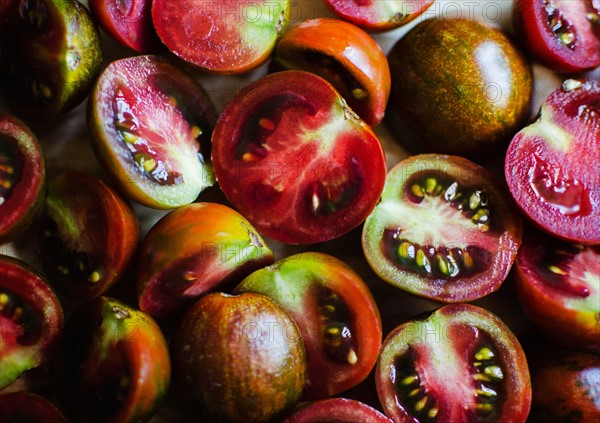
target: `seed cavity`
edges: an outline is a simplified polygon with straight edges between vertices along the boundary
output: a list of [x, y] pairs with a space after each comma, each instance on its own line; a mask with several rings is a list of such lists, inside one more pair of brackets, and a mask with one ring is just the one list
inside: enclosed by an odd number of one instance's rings
[[[16, 337], [16, 341], [20, 344], [26, 346], [34, 344], [41, 334], [40, 332], [42, 323], [39, 315], [20, 298], [17, 294], [10, 290], [5, 288], [0, 288], [0, 315], [4, 318], [10, 320], [16, 325], [21, 327], [20, 334]], [[0, 337], [3, 335], [0, 329]]]
[[22, 164], [21, 155], [15, 143], [9, 138], [1, 134], [0, 135], [0, 205], [4, 204], [10, 197], [16, 184], [21, 178], [21, 170]]
[[571, 49], [575, 49], [576, 37], [573, 26], [556, 6], [553, 0], [543, 0], [545, 9], [547, 14], [547, 19], [548, 25], [561, 43]]
[[438, 414], [439, 408], [434, 393], [428, 391], [425, 385], [423, 385], [416, 367], [417, 359], [417, 352], [410, 346], [406, 352], [396, 357], [393, 363], [393, 371], [396, 375], [395, 379], [396, 398], [401, 403], [403, 408], [413, 417], [415, 421], [424, 422], [434, 421]]
[[[340, 92], [346, 94], [351, 94], [351, 98], [361, 102], [369, 98], [369, 93], [349, 71], [347, 68], [334, 58], [322, 53], [314, 51], [304, 53], [304, 61], [312, 71], [328, 80]], [[345, 99], [350, 97], [344, 95]]]
[[474, 409], [477, 415], [482, 416], [486, 416], [491, 419], [493, 414], [497, 412], [501, 398], [500, 394], [504, 377], [504, 373], [500, 365], [497, 361], [498, 354], [491, 345], [484, 345], [477, 349], [473, 357], [473, 366], [474, 372], [473, 376], [475, 387], [474, 393], [475, 401]]
[[350, 311], [342, 298], [332, 290], [326, 287], [321, 286], [317, 295], [318, 307], [320, 318], [320, 325], [324, 342], [323, 343], [326, 353], [339, 362], [346, 363], [352, 366], [358, 362], [358, 353], [350, 322]]

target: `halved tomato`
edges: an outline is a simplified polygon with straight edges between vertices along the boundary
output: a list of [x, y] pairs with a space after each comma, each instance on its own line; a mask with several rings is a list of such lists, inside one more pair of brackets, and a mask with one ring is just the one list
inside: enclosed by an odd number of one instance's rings
[[592, 69], [600, 65], [600, 3], [596, 0], [517, 0], [514, 4], [513, 22], [519, 40], [536, 60], [558, 72], [574, 72]]
[[513, 139], [507, 151], [505, 161], [505, 176], [511, 193], [521, 210], [544, 231], [569, 241], [586, 244], [600, 244], [600, 172], [597, 167], [600, 162], [600, 81], [568, 79], [544, 101], [537, 121], [521, 130]]
[[32, 220], [42, 202], [46, 176], [45, 161], [42, 149], [37, 138], [27, 125], [16, 118], [9, 115], [0, 113], [0, 216], [0, 244], [14, 239]]
[[52, 402], [41, 396], [31, 392], [20, 391], [0, 395], [0, 409], [2, 412], [0, 415], [0, 423], [67, 423], [66, 419], [58, 408]]
[[358, 401], [344, 398], [330, 398], [303, 405], [282, 421], [282, 423], [354, 423], [358, 422], [363, 423], [392, 423], [385, 415], [373, 408], [365, 404]]
[[463, 158], [430, 154], [413, 156], [396, 165], [388, 175], [381, 202], [365, 222], [362, 239], [363, 250], [369, 264], [382, 279], [411, 293], [443, 302], [455, 302], [470, 301], [484, 296], [498, 289], [510, 270], [522, 238], [522, 222], [517, 210], [511, 205], [509, 197], [489, 171]]
[[60, 303], [44, 278], [21, 261], [11, 257], [0, 255], [0, 390], [12, 383], [25, 371], [39, 366], [50, 359], [56, 349], [63, 326], [63, 312]]
[[549, 339], [569, 347], [590, 349], [600, 351], [600, 246], [585, 246], [564, 241], [543, 234], [527, 233], [523, 244], [519, 250], [515, 264], [517, 292], [525, 313]]
[[247, 86], [228, 104], [218, 120], [213, 136], [213, 166], [221, 189], [234, 206], [261, 232], [270, 237], [287, 243], [304, 244], [326, 241], [340, 236], [362, 223], [378, 201], [385, 181], [386, 165], [382, 146], [371, 128], [352, 111], [333, 86], [319, 76], [307, 72], [290, 70], [269, 75]]
[[517, 339], [506, 325], [496, 316], [487, 310], [468, 304], [454, 304], [445, 306], [426, 316], [413, 319], [395, 328], [384, 341], [376, 371], [377, 391], [385, 413], [395, 422], [489, 422], [521, 423], [526, 421], [531, 405], [532, 394], [529, 371], [525, 355]]
[[206, 71], [217, 73], [241, 73], [255, 68], [267, 60], [280, 36], [287, 28], [290, 12], [290, 0], [176, 0], [152, 0], [152, 18], [159, 37], [168, 48], [180, 58], [197, 66]]
[[104, 169], [123, 192], [136, 201], [153, 208], [168, 209], [191, 203], [197, 198], [201, 191], [215, 182], [210, 161], [210, 137], [217, 117], [216, 110], [197, 79], [169, 60], [154, 54], [120, 59], [110, 64], [100, 76], [90, 96], [88, 118], [94, 151]]
[[339, 17], [367, 30], [374, 31], [387, 31], [402, 26], [413, 20], [420, 15], [435, 2], [432, 0], [387, 0], [383, 1], [379, 0], [325, 0], [325, 4]]

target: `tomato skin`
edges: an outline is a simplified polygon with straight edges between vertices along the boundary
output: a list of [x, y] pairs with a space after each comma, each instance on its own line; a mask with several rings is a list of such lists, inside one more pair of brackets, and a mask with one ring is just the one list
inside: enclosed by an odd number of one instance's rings
[[148, 233], [140, 246], [137, 278], [137, 287], [140, 309], [152, 315], [158, 316], [167, 314], [188, 304], [202, 294], [218, 289], [228, 289], [253, 271], [273, 263], [274, 259], [272, 251], [248, 221], [229, 207], [214, 203], [195, 203], [180, 208], [163, 217]]
[[[13, 178], [16, 166], [7, 162], [14, 160], [19, 162], [20, 174], [14, 177], [10, 195], [5, 199], [3, 194], [0, 206], [0, 212], [2, 216], [0, 220], [0, 244], [11, 241], [19, 235], [32, 220], [41, 206], [46, 186], [46, 170], [44, 154], [37, 138], [25, 123], [11, 115], [0, 113], [0, 155], [2, 170], [0, 174], [0, 180], [9, 180]], [[13, 158], [8, 157], [8, 149], [17, 148], [17, 156]], [[9, 173], [7, 169], [3, 168], [7, 165], [13, 166], [13, 173]], [[7, 150], [6, 157], [4, 151], [5, 147]]]
[[45, 398], [37, 394], [30, 392], [21, 391], [12, 393], [0, 394], [0, 410], [2, 410], [2, 414], [0, 414], [0, 423], [26, 422], [29, 423], [67, 423], [66, 419], [58, 408]]
[[331, 398], [313, 402], [302, 406], [281, 422], [284, 423], [352, 423], [356, 422], [367, 423], [393, 423], [385, 415], [365, 404], [358, 401], [344, 398]]
[[[331, 85], [319, 76], [307, 72], [291, 70], [269, 75], [245, 87], [226, 107], [219, 119], [213, 133], [213, 166], [221, 189], [230, 201], [261, 233], [280, 241], [292, 244], [307, 244], [326, 241], [340, 236], [361, 224], [378, 201], [385, 179], [385, 156], [380, 142], [370, 127], [354, 114]], [[263, 130], [260, 117], [267, 116], [272, 133], [255, 137], [249, 132]]]
[[66, 410], [74, 421], [91, 422], [124, 422], [149, 420], [162, 403], [170, 385], [171, 363], [167, 343], [159, 326], [150, 316], [111, 298], [100, 296], [77, 309], [66, 325], [63, 339], [60, 369], [62, 377], [60, 393]]
[[[0, 390], [11, 384], [25, 371], [37, 367], [51, 358], [56, 351], [63, 328], [64, 319], [62, 307], [58, 299], [44, 278], [36, 271], [18, 259], [0, 254], [0, 289], [4, 294], [9, 293], [9, 302], [15, 300], [10, 298], [14, 296], [22, 303], [22, 309], [31, 309], [32, 315], [27, 316], [24, 312], [25, 323], [31, 324], [30, 331], [34, 331], [27, 341], [21, 339], [25, 334], [24, 327], [13, 322], [10, 318], [0, 314], [0, 366]], [[8, 307], [5, 303], [2, 308]]]
[[[529, 367], [523, 350], [517, 339], [507, 326], [495, 315], [487, 310], [470, 304], [450, 304], [442, 307], [428, 315], [418, 317], [400, 325], [390, 332], [384, 341], [376, 370], [377, 391], [385, 413], [396, 423], [411, 421], [416, 418], [400, 399], [398, 392], [401, 383], [393, 372], [399, 369], [395, 359], [409, 351], [415, 351], [415, 370], [431, 396], [435, 398], [437, 406], [436, 417], [439, 421], [468, 422], [475, 420], [473, 409], [476, 399], [465, 399], [464, 394], [475, 394], [475, 387], [467, 372], [473, 371], [469, 361], [480, 340], [495, 352], [494, 359], [502, 370], [504, 399], [502, 404], [496, 404], [495, 421], [509, 423], [525, 422], [530, 411], [532, 395]], [[446, 359], [440, 361], [439, 353]]]
[[600, 175], [596, 170], [600, 157], [600, 117], [598, 106], [600, 99], [600, 82], [596, 80], [579, 80], [569, 79], [551, 93], [542, 105], [538, 120], [517, 133], [511, 142], [506, 153], [504, 171], [509, 190], [522, 212], [542, 230], [552, 235], [569, 241], [592, 245], [600, 243], [600, 227], [597, 223], [600, 219]]
[[[383, 1], [375, 0], [325, 0], [325, 4], [337, 15], [342, 19], [346, 20], [366, 30], [376, 32], [388, 31], [406, 24], [415, 19], [429, 8], [434, 2], [434, 0], [402, 0], [404, 1], [390, 0]], [[392, 11], [386, 10], [386, 6], [393, 9]]]
[[173, 361], [182, 384], [194, 400], [208, 413], [209, 421], [225, 421], [233, 423], [255, 422], [262, 423], [273, 421], [296, 404], [299, 399], [305, 380], [305, 355], [302, 339], [295, 323], [286, 311], [264, 295], [249, 293], [234, 296], [216, 292], [202, 297], [187, 310], [173, 340]]
[[548, 14], [543, 0], [515, 0], [513, 11], [513, 20], [518, 39], [532, 56], [539, 62], [557, 72], [566, 73], [579, 72], [593, 69], [600, 66], [600, 31], [591, 20], [586, 18], [586, 13], [595, 13], [597, 17], [600, 10], [594, 9], [592, 0], [583, 0], [576, 2], [561, 0], [552, 0], [554, 4], [560, 9], [563, 7], [573, 11], [567, 15], [567, 19], [572, 18], [577, 20], [571, 23], [575, 25], [574, 31], [577, 37], [584, 37], [574, 42], [576, 48], [572, 49], [559, 41], [559, 37], [553, 32], [548, 22]]
[[[95, 176], [81, 172], [63, 172], [50, 181], [43, 211], [40, 217], [42, 228], [37, 236], [36, 245], [37, 253], [41, 260], [44, 270], [62, 293], [79, 302], [88, 301], [104, 293], [118, 281], [131, 261], [139, 242], [140, 226], [131, 206], [114, 188]], [[89, 274], [84, 275], [73, 272], [64, 273], [64, 266], [71, 264], [75, 267], [77, 263], [65, 263], [62, 254], [67, 248], [75, 261], [78, 254], [88, 254], [95, 268], [88, 268]], [[97, 278], [91, 277], [94, 271], [98, 272]], [[55, 232], [50, 238], [47, 231]]]
[[139, 53], [150, 53], [164, 50], [164, 47], [160, 41], [156, 33], [152, 22], [151, 11], [151, 0], [88, 0], [89, 7], [93, 17], [103, 29], [115, 39], [123, 45], [132, 49]]
[[[437, 301], [449, 303], [470, 301], [487, 295], [499, 289], [510, 271], [522, 239], [522, 222], [518, 211], [514, 209], [505, 190], [489, 171], [463, 157], [431, 154], [424, 154], [409, 157], [396, 165], [389, 172], [380, 202], [365, 222], [362, 233], [362, 248], [368, 263], [381, 279], [410, 293]], [[473, 245], [489, 253], [489, 260], [476, 272], [470, 273], [458, 264], [459, 273], [454, 277], [432, 272], [426, 274], [397, 259], [388, 233], [394, 233], [393, 239], [405, 238], [427, 254], [428, 249], [441, 247], [449, 250], [454, 247], [467, 251]], [[487, 199], [491, 226], [487, 230], [471, 224], [468, 215], [460, 214], [468, 209], [468, 205], [459, 212], [459, 203], [445, 200], [445, 188], [437, 195], [426, 195], [420, 203], [410, 198], [413, 181], [417, 183], [430, 174], [438, 181], [446, 180], [457, 182], [459, 189], [468, 192], [474, 189], [483, 191]], [[440, 220], [441, 234], [434, 230], [430, 232], [427, 218]], [[429, 259], [432, 270], [437, 265], [432, 255]], [[457, 256], [455, 262], [460, 263]]]
[[[303, 22], [287, 31], [277, 45], [274, 60], [277, 65], [287, 69], [302, 69], [316, 73], [329, 81], [344, 97], [352, 109], [370, 125], [375, 126], [379, 124], [383, 117], [390, 91], [391, 79], [389, 68], [385, 55], [377, 43], [366, 33], [354, 25], [335, 19], [321, 18]], [[343, 75], [318, 62], [312, 64], [310, 57], [319, 54], [341, 65], [348, 76]], [[351, 77], [356, 86], [347, 84]]]
[[[303, 396], [303, 400], [313, 400], [336, 395], [356, 385], [366, 378], [374, 366], [380, 349], [382, 335], [381, 320], [377, 306], [368, 288], [359, 275], [343, 262], [328, 254], [307, 252], [290, 256], [249, 275], [235, 289], [235, 293], [254, 292], [266, 295], [287, 310], [299, 326], [305, 346], [307, 357], [307, 380]], [[334, 358], [328, 354], [322, 321], [325, 315], [323, 308], [329, 306], [348, 309], [338, 317], [343, 321], [351, 332], [357, 361], [351, 364], [346, 359]], [[327, 303], [329, 297], [322, 298], [324, 290], [331, 291], [336, 296], [335, 305]]]

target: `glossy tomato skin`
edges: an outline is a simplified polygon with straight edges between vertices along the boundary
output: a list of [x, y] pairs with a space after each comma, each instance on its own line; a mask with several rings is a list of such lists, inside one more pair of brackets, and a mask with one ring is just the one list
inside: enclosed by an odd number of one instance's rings
[[66, 419], [59, 409], [53, 403], [41, 396], [30, 392], [21, 391], [3, 394], [0, 394], [0, 410], [2, 410], [2, 414], [0, 414], [0, 423], [16, 423], [20, 422], [31, 423], [67, 423]]
[[600, 178], [597, 168], [600, 158], [600, 82], [596, 80], [583, 80], [568, 79], [547, 98], [542, 105], [538, 120], [517, 133], [509, 145], [505, 160], [505, 175], [509, 189], [518, 206], [538, 227], [554, 236], [577, 243], [590, 244], [600, 243], [600, 187]]
[[432, 0], [411, 0], [407, 1], [391, 0], [382, 1], [376, 0], [325, 0], [325, 4], [337, 15], [341, 18], [367, 30], [377, 32], [390, 30], [404, 25], [415, 19], [429, 8], [435, 2]]
[[600, 357], [596, 354], [578, 352], [570, 350], [557, 353], [545, 351], [536, 356], [531, 365], [532, 393], [533, 391], [531, 415], [528, 421], [535, 423], [554, 421], [594, 422], [600, 419], [600, 393], [598, 389], [598, 383], [600, 372]]
[[392, 88], [386, 116], [392, 133], [403, 146], [416, 153], [443, 153], [478, 158], [488, 157], [494, 151], [503, 151], [511, 138], [529, 119], [533, 90], [533, 78], [529, 64], [509, 38], [501, 31], [478, 22], [464, 19], [433, 18], [419, 23], [394, 45], [388, 55], [392, 79]]
[[284, 419], [282, 423], [352, 423], [356, 422], [367, 423], [392, 423], [392, 421], [383, 414], [375, 409], [365, 404], [358, 401], [344, 398], [330, 398], [313, 402], [302, 406]]
[[390, 91], [391, 79], [389, 68], [385, 54], [371, 36], [359, 28], [351, 24], [337, 19], [321, 18], [302, 22], [287, 31], [277, 45], [275, 52], [274, 63], [284, 69], [298, 69], [316, 73], [330, 82], [346, 100], [352, 109], [371, 126], [379, 125], [383, 117]]
[[157, 35], [153, 25], [151, 14], [151, 0], [88, 0], [90, 11], [93, 17], [103, 29], [121, 44], [143, 54], [157, 52], [164, 49], [164, 48]]
[[277, 41], [287, 28], [290, 16], [290, 0], [224, 0], [217, 2], [210, 0], [203, 0], [192, 2], [185, 2], [166, 0], [152, 0], [152, 19], [159, 37], [169, 50], [177, 56], [207, 72], [222, 74], [239, 74], [256, 68], [269, 58]]
[[62, 307], [54, 293], [43, 277], [20, 260], [0, 254], [0, 324], [0, 389], [10, 385], [25, 371], [39, 366], [50, 359], [56, 351], [63, 328], [63, 314]]
[[409, 157], [396, 165], [388, 174], [381, 201], [366, 221], [362, 233], [362, 245], [365, 256], [372, 269], [386, 282], [419, 296], [442, 302], [456, 302], [471, 301], [496, 291], [506, 278], [515, 259], [522, 237], [522, 221], [504, 189], [489, 171], [466, 159], [456, 156], [424, 154]]
[[46, 171], [44, 154], [36, 136], [24, 122], [8, 114], [0, 113], [0, 213], [3, 217], [0, 221], [0, 244], [10, 241], [17, 237], [32, 220], [40, 208], [45, 191]]
[[9, 1], [0, 23], [0, 43], [2, 47], [0, 61], [0, 81], [9, 106], [14, 113], [25, 121], [38, 123], [49, 122], [80, 104], [89, 93], [92, 85], [100, 70], [102, 57], [99, 32], [85, 6], [75, 0], [40, 0], [35, 2], [29, 1]]
[[343, 262], [327, 254], [306, 252], [290, 256], [251, 274], [238, 285], [234, 292], [255, 292], [268, 296], [288, 311], [298, 325], [305, 345], [307, 360], [307, 380], [303, 395], [304, 400], [325, 398], [338, 394], [356, 385], [365, 379], [374, 366], [378, 356], [382, 335], [381, 320], [377, 306], [368, 288], [359, 275]]
[[199, 299], [185, 314], [172, 343], [173, 358], [181, 384], [213, 421], [225, 421], [233, 423], [255, 422], [259, 423], [273, 421], [296, 404], [300, 397], [305, 379], [305, 353], [301, 336], [295, 323], [286, 311], [264, 295], [249, 293], [233, 296], [222, 293], [211, 293]]
[[129, 203], [113, 188], [98, 177], [81, 172], [64, 172], [52, 179], [48, 185], [48, 191], [40, 218], [40, 225], [36, 243], [36, 248], [45, 272], [62, 293], [79, 302], [88, 301], [104, 293], [119, 280], [130, 263], [139, 242], [140, 232], [140, 225]]
[[515, 270], [517, 294], [526, 314], [534, 323], [550, 340], [572, 348], [583, 348], [600, 352], [600, 283], [600, 246], [585, 246], [562, 241], [543, 234], [534, 232], [527, 234], [517, 256]]
[[341, 236], [362, 223], [378, 201], [385, 179], [385, 158], [381, 144], [371, 128], [354, 113], [330, 84], [318, 76], [307, 72], [291, 70], [269, 75], [245, 87], [226, 107], [218, 121], [213, 134], [213, 164], [220, 187], [230, 201], [261, 233], [283, 242], [294, 244], [307, 244], [325, 241]]
[[377, 391], [385, 413], [395, 422], [422, 421], [434, 418], [438, 421], [468, 422], [486, 419], [499, 422], [525, 422], [529, 413], [532, 395], [529, 370], [525, 355], [517, 339], [510, 330], [497, 316], [482, 308], [468, 304], [454, 304], [445, 306], [426, 316], [421, 316], [400, 325], [390, 332], [384, 341], [376, 371]]
[[65, 409], [73, 421], [88, 422], [143, 422], [149, 420], [161, 404], [170, 386], [171, 365], [167, 343], [159, 327], [151, 317], [142, 312], [113, 299], [101, 296], [81, 306], [68, 321], [63, 338], [60, 364], [61, 384], [60, 393]]
[[594, 6], [594, 0], [584, 0], [575, 2], [562, 0], [544, 0], [540, 1], [518, 0], [514, 2], [513, 15], [513, 20], [518, 39], [527, 50], [537, 61], [558, 72], [577, 72], [594, 69], [600, 65], [600, 30], [598, 26], [600, 19], [598, 5]]
[[130, 199], [149, 207], [159, 209], [171, 209], [193, 202], [204, 189], [214, 184], [215, 180], [210, 160], [210, 138], [217, 116], [215, 107], [197, 79], [173, 61], [157, 55], [142, 55], [115, 60], [103, 70], [91, 93], [88, 110], [88, 124], [91, 134], [92, 147], [99, 162], [112, 180]]
[[273, 263], [273, 253], [260, 235], [245, 218], [227, 206], [214, 203], [196, 203], [179, 208], [164, 217], [148, 232], [140, 247], [137, 277], [137, 286], [140, 309], [152, 315], [164, 315], [184, 306], [206, 292], [231, 288], [246, 276], [256, 270]]

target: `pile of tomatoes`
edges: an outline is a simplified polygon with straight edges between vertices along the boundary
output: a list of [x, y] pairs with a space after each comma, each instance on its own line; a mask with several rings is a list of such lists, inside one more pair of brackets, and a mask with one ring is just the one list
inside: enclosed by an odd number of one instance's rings
[[517, 0], [512, 4], [435, 1], [136, 0], [8, 0], [0, 4], [0, 422], [172, 422], [193, 420], [216, 422], [462, 422], [593, 421], [600, 420], [600, 3], [596, 0]]

